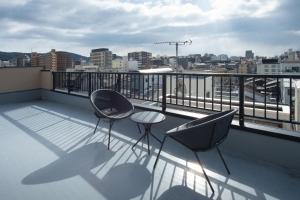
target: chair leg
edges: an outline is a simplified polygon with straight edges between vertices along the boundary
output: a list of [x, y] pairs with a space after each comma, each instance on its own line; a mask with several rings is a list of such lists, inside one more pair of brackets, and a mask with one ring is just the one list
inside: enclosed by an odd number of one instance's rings
[[160, 148], [156, 159], [153, 167], [153, 171], [156, 167], [156, 165], [158, 161], [162, 148], [167, 137], [168, 136], [165, 136], [162, 141], [161, 143], [161, 147]]
[[95, 128], [94, 131], [93, 135], [94, 134], [95, 134], [100, 121], [100, 118], [99, 118]]
[[114, 121], [112, 120], [110, 120], [109, 125], [109, 133], [108, 146], [108, 151], [110, 148], [110, 143], [111, 131]]
[[199, 158], [196, 152], [194, 152], [195, 155], [198, 161], [198, 162], [202, 169], [204, 175], [211, 189], [213, 194], [214, 194], [214, 190], [208, 177], [205, 171]]
[[230, 172], [228, 167], [224, 159], [218, 146], [216, 146], [218, 153], [225, 167], [228, 174], [229, 176], [230, 174]]
[[142, 134], [140, 127], [138, 123], [136, 123], [140, 134]]

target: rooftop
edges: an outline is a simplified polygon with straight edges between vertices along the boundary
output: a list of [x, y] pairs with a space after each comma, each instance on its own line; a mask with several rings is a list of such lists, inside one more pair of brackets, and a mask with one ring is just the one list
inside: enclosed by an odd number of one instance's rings
[[[0, 106], [0, 152], [2, 160], [0, 167], [1, 175], [0, 186], [0, 194], [2, 199], [66, 199], [157, 199], [210, 199], [211, 192], [191, 152], [172, 141], [168, 141], [155, 171], [152, 169], [159, 145], [155, 140], [151, 140], [151, 155], [147, 156], [146, 145], [139, 144], [135, 151], [131, 151], [131, 147], [138, 138], [139, 134], [135, 124], [128, 119], [118, 122], [113, 128], [111, 151], [106, 149], [107, 131], [107, 123], [102, 123], [95, 136], [91, 135], [95, 126], [96, 118], [90, 110], [75, 107], [70, 105], [44, 100], [10, 104]], [[300, 178], [290, 174], [282, 168], [271, 164], [225, 153], [225, 157], [233, 174], [228, 176], [214, 150], [199, 155], [205, 164], [205, 168], [217, 193], [211, 199], [298, 199], [299, 195]], [[160, 125], [156, 125], [153, 130], [157, 137], [161, 138], [163, 133], [174, 121], [170, 116]]]

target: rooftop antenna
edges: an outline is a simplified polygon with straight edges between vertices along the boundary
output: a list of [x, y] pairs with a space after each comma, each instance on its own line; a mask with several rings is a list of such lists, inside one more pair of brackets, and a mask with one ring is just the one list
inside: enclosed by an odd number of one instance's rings
[[190, 45], [192, 44], [192, 40], [189, 40], [185, 41], [169, 41], [157, 42], [153, 44], [162, 44], [175, 45], [176, 49], [176, 62], [175, 71], [178, 72], [178, 46], [186, 45]]

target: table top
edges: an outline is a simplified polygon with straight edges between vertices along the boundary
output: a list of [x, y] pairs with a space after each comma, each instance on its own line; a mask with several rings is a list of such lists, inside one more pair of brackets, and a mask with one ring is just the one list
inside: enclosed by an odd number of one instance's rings
[[152, 111], [145, 111], [143, 112], [138, 112], [131, 115], [131, 120], [133, 120], [135, 122], [145, 124], [153, 124], [161, 122], [165, 120], [165, 115], [161, 113]]

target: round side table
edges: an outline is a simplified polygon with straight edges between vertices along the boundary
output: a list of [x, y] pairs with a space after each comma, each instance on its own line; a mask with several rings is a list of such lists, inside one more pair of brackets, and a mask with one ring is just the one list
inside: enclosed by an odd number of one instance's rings
[[141, 134], [141, 131], [139, 126], [140, 124], [144, 126], [144, 133], [139, 139], [132, 147], [132, 149], [144, 138], [146, 137], [147, 138], [148, 150], [148, 155], [150, 155], [149, 142], [149, 135], [151, 136], [159, 142], [162, 143], [162, 141], [157, 138], [151, 131], [151, 126], [154, 124], [160, 123], [166, 119], [165, 115], [161, 113], [152, 111], [145, 111], [143, 112], [138, 112], [131, 115], [131, 120], [137, 123], [138, 128]]

